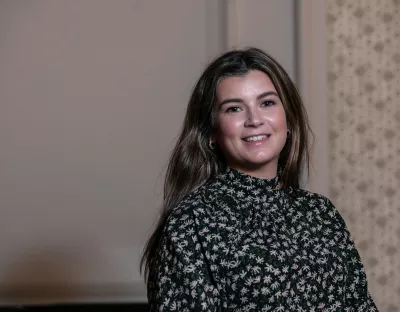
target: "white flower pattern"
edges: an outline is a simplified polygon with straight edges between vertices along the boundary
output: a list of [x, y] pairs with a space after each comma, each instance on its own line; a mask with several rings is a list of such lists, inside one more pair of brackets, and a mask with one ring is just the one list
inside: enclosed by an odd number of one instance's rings
[[378, 311], [369, 293], [363, 265], [343, 218], [329, 200], [323, 196], [300, 189], [279, 189], [279, 174], [275, 179], [267, 180], [250, 177], [229, 167], [214, 179], [187, 196], [170, 212], [158, 253], [156, 271], [151, 273], [154, 278], [148, 285], [149, 302], [152, 311], [203, 311], [207, 312], [226, 311], [310, 311], [322, 312], [340, 311], [351, 312]]

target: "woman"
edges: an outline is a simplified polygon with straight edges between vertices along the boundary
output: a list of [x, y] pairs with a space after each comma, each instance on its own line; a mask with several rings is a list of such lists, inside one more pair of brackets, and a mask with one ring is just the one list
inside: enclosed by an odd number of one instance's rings
[[151, 311], [378, 311], [369, 293], [363, 265], [343, 219], [327, 198], [298, 188], [301, 169], [308, 166], [309, 156], [308, 139], [309, 127], [303, 105], [294, 85], [285, 71], [274, 59], [259, 49], [250, 48], [226, 52], [209, 65], [196, 84], [188, 106], [183, 128], [170, 160], [165, 182], [165, 193], [163, 211], [157, 227], [147, 244], [142, 261], [147, 279], [148, 295]]

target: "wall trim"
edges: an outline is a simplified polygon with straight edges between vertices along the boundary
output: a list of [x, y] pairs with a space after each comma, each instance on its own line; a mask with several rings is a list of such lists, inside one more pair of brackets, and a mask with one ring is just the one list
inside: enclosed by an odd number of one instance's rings
[[54, 304], [77, 303], [147, 303], [147, 296], [145, 291], [144, 282], [138, 282], [124, 283], [90, 284], [73, 283], [69, 284], [64, 283], [58, 284], [10, 285], [0, 291], [0, 306], [11, 305]]

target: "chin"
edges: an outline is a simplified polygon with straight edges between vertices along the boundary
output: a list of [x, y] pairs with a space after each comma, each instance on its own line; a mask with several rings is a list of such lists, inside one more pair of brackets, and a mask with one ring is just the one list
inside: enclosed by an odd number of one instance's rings
[[278, 162], [278, 158], [273, 157], [271, 158], [255, 158], [247, 159], [244, 163], [243, 161], [243, 166], [253, 170], [257, 169], [262, 170], [268, 167], [275, 166], [277, 167]]
[[269, 155], [261, 154], [263, 155], [258, 155], [251, 157], [247, 157], [246, 162], [255, 166], [261, 166], [270, 164], [276, 162], [277, 164], [278, 156], [280, 155]]

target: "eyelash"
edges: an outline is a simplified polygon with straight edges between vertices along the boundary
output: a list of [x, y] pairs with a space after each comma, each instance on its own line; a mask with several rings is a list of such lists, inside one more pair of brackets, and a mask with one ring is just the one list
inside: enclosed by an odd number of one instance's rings
[[268, 103], [266, 106], [271, 106], [276, 104], [275, 101], [271, 100], [267, 100], [261, 103], [263, 104]]
[[[239, 109], [242, 109], [238, 106], [231, 106], [226, 109], [226, 112], [229, 113], [238, 112]], [[272, 106], [276, 104], [276, 102], [272, 100], [268, 100], [264, 101], [260, 104], [263, 105], [265, 107], [267, 107]]]
[[237, 110], [241, 108], [237, 106], [233, 106], [226, 109], [227, 114], [228, 113], [237, 112], [239, 111]]

